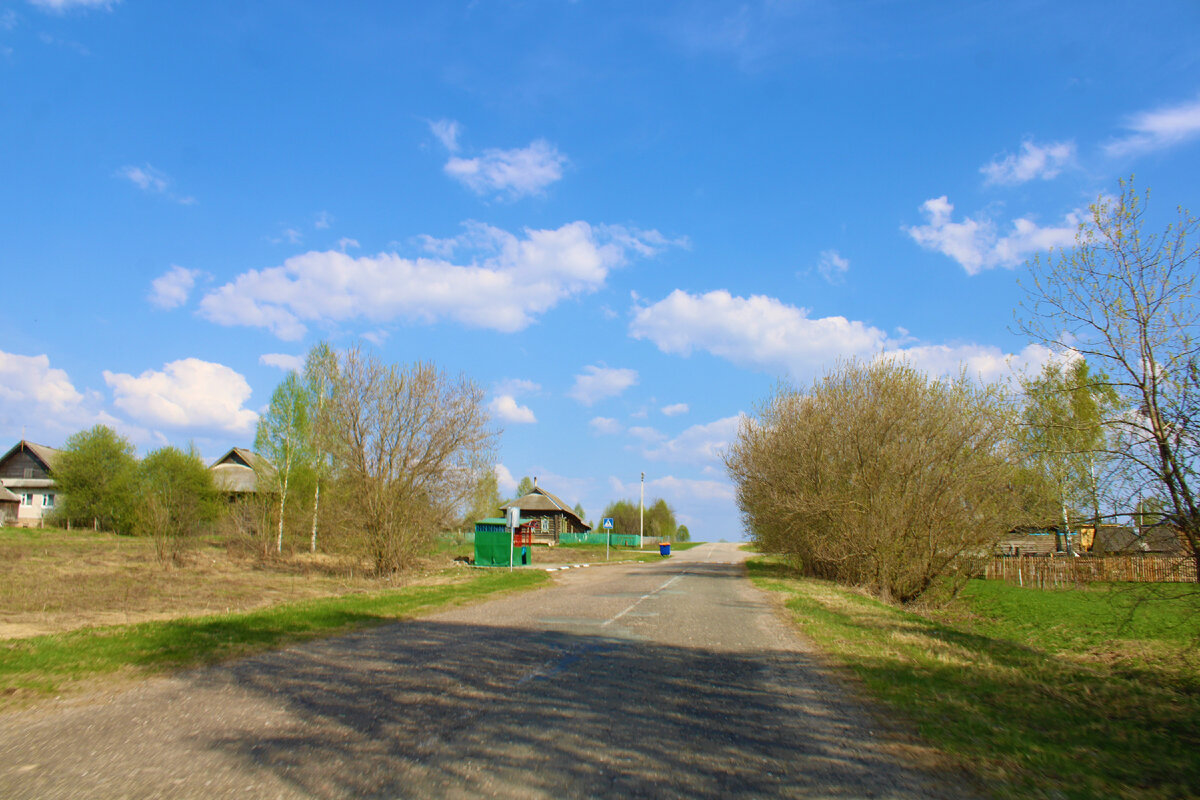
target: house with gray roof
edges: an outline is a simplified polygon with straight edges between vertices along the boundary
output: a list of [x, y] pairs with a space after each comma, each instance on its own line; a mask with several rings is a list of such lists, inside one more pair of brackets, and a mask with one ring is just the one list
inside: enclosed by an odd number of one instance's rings
[[504, 511], [513, 506], [519, 509], [523, 525], [533, 521], [533, 542], [552, 545], [557, 544], [562, 533], [585, 533], [592, 530], [563, 500], [538, 486], [535, 477], [533, 490], [524, 496], [501, 506]]
[[[242, 496], [256, 493], [259, 489], [258, 481], [260, 476], [271, 477], [274, 473], [274, 468], [266, 458], [246, 448], [234, 447], [209, 467], [215, 488], [232, 500]], [[270, 491], [270, 486], [266, 486], [265, 490]]]
[[60, 454], [59, 450], [27, 441], [22, 439], [0, 458], [0, 486], [19, 500], [14, 525], [40, 527], [45, 517], [53, 511], [59, 501], [53, 476], [53, 468]]

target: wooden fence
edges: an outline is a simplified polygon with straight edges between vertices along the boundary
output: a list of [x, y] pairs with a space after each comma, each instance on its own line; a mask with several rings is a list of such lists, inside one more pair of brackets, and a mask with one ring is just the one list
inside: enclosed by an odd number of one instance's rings
[[1063, 588], [1095, 582], [1197, 582], [1196, 563], [1189, 557], [1150, 555], [1116, 555], [1112, 556], [998, 557], [986, 565], [985, 574], [986, 579], [1003, 580], [1017, 585], [1041, 588]]

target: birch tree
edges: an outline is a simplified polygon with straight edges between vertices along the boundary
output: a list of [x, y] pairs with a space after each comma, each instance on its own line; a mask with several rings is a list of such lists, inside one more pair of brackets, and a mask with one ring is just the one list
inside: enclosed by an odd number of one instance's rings
[[310, 458], [309, 444], [310, 440], [308, 406], [308, 396], [298, 374], [292, 370], [275, 389], [268, 410], [259, 420], [255, 444], [256, 451], [270, 462], [272, 468], [270, 476], [259, 476], [261, 481], [264, 477], [271, 479], [279, 496], [276, 552], [281, 554], [289, 491], [298, 471], [306, 466]]
[[307, 355], [303, 375], [310, 420], [308, 432], [308, 447], [314, 469], [314, 485], [311, 522], [310, 551], [315, 553], [317, 548], [321, 485], [323, 481], [328, 480], [331, 472], [328, 417], [327, 408], [337, 385], [337, 356], [327, 342], [320, 342], [311, 349]]

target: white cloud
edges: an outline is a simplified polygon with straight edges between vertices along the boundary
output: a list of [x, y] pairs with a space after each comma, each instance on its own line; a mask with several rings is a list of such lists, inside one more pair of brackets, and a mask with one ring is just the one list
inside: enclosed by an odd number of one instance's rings
[[49, 357], [45, 355], [25, 356], [0, 351], [0, 400], [7, 406], [11, 404], [27, 404], [43, 409], [42, 413], [57, 415], [72, 413], [84, 400], [84, 395], [75, 388], [64, 370], [50, 367]]
[[523, 379], [506, 379], [497, 383], [494, 388], [494, 394], [499, 395], [506, 394], [514, 396], [538, 392], [541, 390], [541, 386], [535, 382]]
[[850, 265], [848, 260], [843, 257], [835, 250], [826, 250], [821, 252], [818, 264], [818, 271], [826, 281], [832, 284], [841, 282]]
[[689, 405], [686, 403], [678, 403], [665, 406], [660, 411], [667, 416], [675, 416], [688, 413], [689, 409]]
[[520, 405], [512, 395], [499, 395], [494, 398], [489, 405], [490, 410], [495, 416], [504, 421], [519, 424], [531, 424], [537, 421], [533, 411], [529, 407]]
[[344, 253], [349, 248], [360, 249], [360, 243], [355, 239], [348, 237], [343, 237], [338, 240], [338, 247], [340, 251]]
[[986, 217], [967, 218], [960, 222], [952, 221], [953, 207], [945, 195], [925, 201], [920, 208], [928, 220], [928, 225], [908, 227], [904, 229], [914, 241], [925, 248], [943, 253], [956, 261], [971, 275], [996, 267], [1015, 267], [1033, 254], [1055, 247], [1068, 247], [1074, 244], [1078, 225], [1082, 217], [1078, 211], [1068, 214], [1060, 227], [1041, 227], [1028, 218], [1019, 218], [1013, 221], [1011, 232], [1003, 237], [999, 235], [993, 222]]
[[326, 211], [323, 210], [318, 212], [313, 223], [315, 229], [328, 229], [332, 223], [333, 219], [331, 215]]
[[1021, 144], [1021, 152], [1015, 155], [1009, 154], [1002, 159], [993, 161], [980, 168], [980, 172], [985, 174], [985, 184], [1008, 185], [1017, 185], [1036, 179], [1048, 180], [1057, 176], [1065, 166], [1071, 163], [1075, 154], [1075, 145], [1072, 141], [1051, 143], [1039, 146], [1029, 139]]
[[0, 30], [12, 30], [17, 26], [19, 18], [15, 11], [9, 9], [0, 12]]
[[103, 409], [103, 397], [97, 392], [90, 390], [81, 391], [76, 389], [65, 370], [51, 367], [48, 355], [26, 356], [0, 351], [0, 431], [13, 436], [20, 435], [52, 445], [69, 434], [96, 424], [104, 424], [140, 442], [150, 441], [153, 437], [149, 431], [116, 418]]
[[1039, 364], [1042, 355], [1038, 348], [1028, 347], [1017, 355], [1006, 354], [996, 347], [969, 343], [954, 345], [920, 343], [901, 328], [898, 339], [873, 326], [841, 317], [809, 318], [808, 311], [766, 296], [736, 297], [723, 290], [696, 296], [677, 290], [660, 302], [638, 309], [629, 327], [631, 337], [650, 339], [663, 352], [687, 357], [695, 350], [704, 351], [742, 367], [789, 375], [793, 379], [808, 380], [845, 358], [871, 359], [883, 354], [904, 356], [935, 374], [955, 375], [964, 364], [970, 375], [992, 378], [1002, 374], [1007, 363], [1009, 371], [1023, 368], [1025, 364]]
[[736, 435], [742, 416], [738, 414], [708, 423], [691, 426], [678, 435], [644, 451], [645, 456], [653, 460], [676, 461], [693, 464], [699, 462], [714, 462], [719, 460], [721, 452], [731, 443]]
[[430, 324], [446, 317], [469, 326], [508, 332], [520, 331], [563, 299], [601, 288], [611, 270], [626, 263], [630, 248], [614, 242], [608, 228], [601, 230], [579, 220], [553, 230], [525, 229], [520, 237], [481, 223], [467, 223], [466, 232], [447, 245], [449, 251], [470, 250], [470, 263], [459, 266], [444, 259], [406, 258], [392, 252], [354, 258], [338, 251], [310, 252], [288, 258], [282, 266], [249, 271], [206, 295], [200, 303], [200, 315], [219, 324], [265, 327], [284, 339], [300, 339], [306, 331], [305, 322], [336, 322], [362, 318], [377, 323], [401, 318]]
[[882, 348], [887, 338], [883, 330], [839, 316], [810, 319], [807, 310], [786, 304], [774, 298], [758, 295], [747, 298], [734, 296], [724, 289], [696, 296], [676, 289], [661, 301], [637, 310], [630, 326], [630, 335], [638, 339], [650, 339], [662, 352], [688, 356], [695, 350], [703, 350], [737, 364], [772, 371], [786, 370], [797, 376], [806, 375], [819, 366], [839, 357], [872, 354]]
[[242, 407], [251, 394], [250, 386], [242, 375], [227, 366], [194, 358], [188, 358], [165, 364], [162, 371], [147, 370], [139, 376], [103, 371], [104, 380], [113, 389], [115, 405], [142, 423], [179, 428], [211, 428], [244, 435], [253, 430], [258, 414]]
[[616, 419], [607, 417], [597, 416], [590, 420], [588, 424], [597, 434], [611, 435], [620, 433], [623, 429], [621, 423]]
[[569, 161], [555, 147], [540, 138], [524, 148], [506, 150], [486, 149], [481, 157], [469, 158], [451, 156], [443, 167], [447, 174], [479, 195], [495, 193], [514, 200], [524, 196], [540, 194], [546, 187], [562, 178], [563, 168]]
[[495, 464], [494, 469], [497, 478], [498, 488], [502, 495], [514, 493], [518, 485], [518, 481], [504, 464]]
[[[726, 481], [681, 478], [669, 475], [646, 480], [647, 505], [652, 497], [661, 497], [678, 509], [690, 501], [733, 500], [734, 490], [731, 484]], [[640, 491], [640, 481], [625, 482], [614, 476], [609, 477], [609, 486], [613, 493], [619, 496], [632, 497], [636, 504]]]
[[85, 9], [94, 8], [108, 10], [121, 0], [28, 0], [32, 5], [47, 11], [62, 13], [70, 9], [79, 8]]
[[624, 368], [610, 368], [599, 365], [584, 366], [584, 372], [576, 375], [574, 383], [568, 395], [584, 405], [589, 406], [600, 400], [619, 395], [638, 382], [638, 374], [636, 370]]
[[937, 375], [954, 376], [964, 369], [967, 377], [989, 382], [1000, 380], [1015, 375], [1036, 373], [1047, 362], [1053, 359], [1053, 353], [1043, 345], [1029, 344], [1018, 354], [1006, 354], [999, 347], [974, 344], [955, 345], [923, 345], [885, 350], [879, 357], [897, 357], [926, 372]]
[[362, 333], [362, 338], [370, 342], [378, 347], [382, 347], [384, 342], [388, 339], [389, 334], [388, 330], [379, 329]]
[[149, 193], [162, 195], [175, 202], [185, 205], [195, 204], [195, 198], [190, 196], [180, 196], [168, 190], [172, 182], [165, 174], [146, 163], [144, 166], [125, 165], [118, 170], [116, 175], [129, 181], [143, 191]]
[[645, 442], [661, 442], [667, 438], [665, 434], [652, 427], [640, 426], [636, 426], [628, 428], [628, 434]]
[[1200, 97], [1198, 99], [1139, 113], [1130, 117], [1125, 126], [1130, 133], [1105, 145], [1104, 149], [1107, 155], [1117, 157], [1156, 150], [1182, 143], [1200, 135]]
[[197, 278], [202, 273], [198, 270], [192, 270], [173, 264], [165, 273], [152, 281], [151, 292], [147, 299], [154, 305], [163, 309], [171, 309], [185, 304]]
[[306, 358], [302, 355], [296, 355], [277, 353], [268, 353], [260, 356], [259, 363], [267, 366], [271, 366], [286, 371], [299, 371], [303, 369]]
[[461, 133], [461, 126], [457, 121], [442, 119], [436, 121], [432, 121], [428, 123], [432, 133], [441, 143], [445, 149], [451, 153], [458, 152], [459, 148], [458, 139]]
[[118, 170], [118, 174], [131, 182], [142, 190], [161, 193], [165, 191], [168, 185], [168, 181], [162, 173], [147, 164], [143, 167], [128, 165]]

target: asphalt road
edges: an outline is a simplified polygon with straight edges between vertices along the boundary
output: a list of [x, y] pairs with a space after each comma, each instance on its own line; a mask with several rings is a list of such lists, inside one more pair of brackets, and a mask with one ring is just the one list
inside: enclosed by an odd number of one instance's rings
[[144, 683], [129, 691], [0, 716], [0, 797], [6, 798], [332, 798], [521, 797], [920, 798], [965, 796], [905, 762], [873, 729], [872, 717], [825, 673], [818, 660], [747, 579], [735, 544], [699, 546], [658, 564], [600, 566], [563, 572], [550, 588]]

